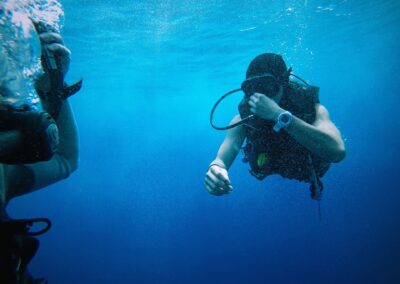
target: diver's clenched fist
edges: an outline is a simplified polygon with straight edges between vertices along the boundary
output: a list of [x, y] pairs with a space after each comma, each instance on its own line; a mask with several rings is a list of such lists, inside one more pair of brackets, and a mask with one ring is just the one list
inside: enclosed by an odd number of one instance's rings
[[213, 164], [208, 168], [205, 179], [205, 186], [209, 193], [214, 195], [219, 196], [227, 194], [231, 192], [233, 188], [231, 184], [229, 179], [227, 170], [219, 165]]

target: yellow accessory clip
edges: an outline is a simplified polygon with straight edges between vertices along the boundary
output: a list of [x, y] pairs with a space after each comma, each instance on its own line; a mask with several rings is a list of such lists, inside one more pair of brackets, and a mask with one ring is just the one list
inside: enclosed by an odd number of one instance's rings
[[261, 168], [262, 167], [265, 165], [267, 158], [266, 159], [266, 155], [265, 153], [261, 153], [258, 155], [257, 162], [257, 166]]

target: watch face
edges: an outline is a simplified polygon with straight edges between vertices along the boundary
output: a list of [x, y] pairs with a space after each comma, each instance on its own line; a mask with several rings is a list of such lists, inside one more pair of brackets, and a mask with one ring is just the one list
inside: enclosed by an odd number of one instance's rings
[[280, 123], [285, 126], [286, 126], [291, 123], [292, 117], [291, 113], [287, 112], [283, 113], [279, 116], [279, 123]]
[[281, 130], [279, 129], [285, 128], [291, 123], [292, 119], [292, 114], [289, 112], [285, 112], [279, 115], [277, 123], [274, 125], [273, 130], [277, 132]]
[[281, 122], [285, 123], [285, 124], [289, 122], [290, 120], [290, 119], [289, 115], [285, 114], [282, 116], [281, 117]]

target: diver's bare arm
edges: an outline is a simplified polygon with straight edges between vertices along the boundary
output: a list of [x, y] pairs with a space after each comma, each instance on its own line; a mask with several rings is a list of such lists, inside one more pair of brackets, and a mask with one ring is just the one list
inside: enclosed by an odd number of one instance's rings
[[293, 117], [293, 121], [286, 129], [287, 132], [301, 144], [312, 152], [328, 162], [340, 162], [345, 156], [345, 147], [344, 142], [339, 131], [330, 119], [327, 109], [322, 104], [316, 104], [316, 121], [311, 125], [296, 117]]
[[44, 187], [68, 177], [71, 173], [77, 169], [79, 158], [78, 139], [77, 130], [73, 114], [68, 102], [65, 101], [61, 109], [60, 114], [56, 122], [59, 129], [60, 142], [57, 153], [48, 161], [22, 165], [5, 165], [4, 168], [8, 177], [7, 184], [7, 198], [8, 202], [13, 197], [25, 194]]
[[65, 101], [62, 106], [59, 117], [56, 121], [59, 131], [60, 142], [56, 153], [50, 161], [27, 165], [33, 172], [35, 177], [35, 181], [33, 189], [38, 189], [46, 186], [68, 177], [71, 173], [77, 169], [79, 160], [78, 136], [77, 129], [73, 113], [68, 101]]
[[[245, 138], [245, 130], [243, 126], [239, 126], [228, 130], [228, 131], [226, 136], [218, 151], [217, 156], [211, 164], [216, 164], [227, 169], [229, 169], [236, 157], [239, 152]], [[240, 115], [236, 115], [231, 122], [231, 124], [238, 122], [240, 119]]]

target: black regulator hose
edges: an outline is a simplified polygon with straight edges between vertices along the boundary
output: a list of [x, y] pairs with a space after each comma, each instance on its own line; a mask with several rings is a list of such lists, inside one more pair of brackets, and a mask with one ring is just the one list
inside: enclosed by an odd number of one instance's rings
[[[47, 218], [34, 218], [32, 219], [9, 220], [8, 220], [0, 222], [0, 233], [5, 234], [10, 233], [15, 235], [34, 236], [38, 236], [43, 234], [50, 230], [51, 226], [51, 221]], [[39, 230], [35, 231], [30, 231], [30, 229], [33, 225], [39, 223], [40, 223], [44, 224], [43, 228]]]
[[219, 104], [227, 97], [237, 92], [242, 91], [241, 87], [240, 89], [236, 89], [229, 92], [225, 94], [219, 99], [217, 101], [214, 105], [211, 111], [210, 116], [210, 123], [213, 128], [217, 130], [228, 130], [246, 123], [247, 122], [254, 118], [254, 115], [250, 115], [247, 117], [233, 124], [228, 125], [223, 127], [215, 125], [213, 119], [215, 111]]

